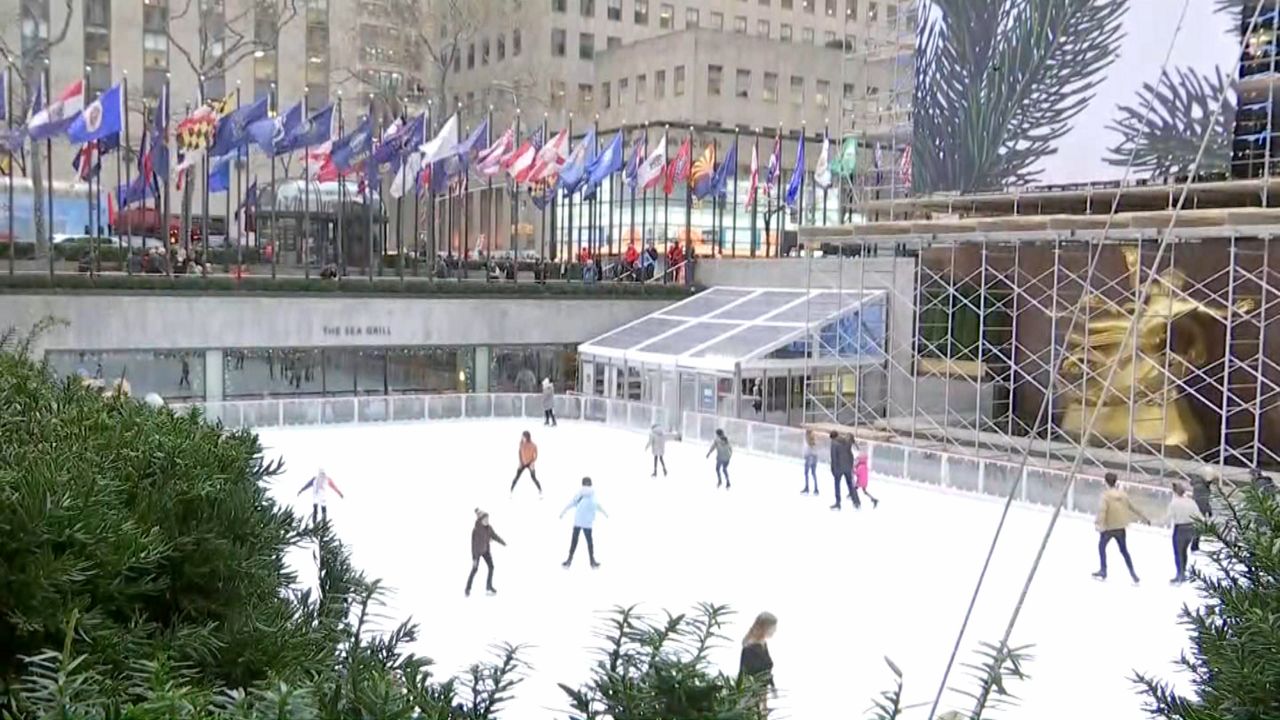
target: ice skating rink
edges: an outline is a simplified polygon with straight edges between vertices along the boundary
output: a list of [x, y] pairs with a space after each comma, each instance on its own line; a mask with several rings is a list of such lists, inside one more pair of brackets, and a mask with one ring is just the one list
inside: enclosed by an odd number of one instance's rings
[[[575, 685], [588, 676], [601, 611], [637, 602], [649, 610], [683, 611], [699, 601], [730, 604], [738, 613], [716, 658], [723, 671], [736, 674], [741, 637], [755, 614], [766, 609], [780, 618], [771, 646], [780, 693], [775, 716], [808, 720], [863, 717], [874, 695], [892, 685], [886, 655], [904, 671], [908, 704], [931, 702], [1001, 509], [998, 501], [872, 478], [870, 489], [881, 501], [879, 509], [831, 511], [832, 487], [825, 460], [819, 467], [821, 497], [803, 496], [801, 463], [736, 453], [731, 465], [733, 489], [717, 491], [706, 446], [668, 442], [669, 477], [650, 478], [651, 462], [642, 434], [577, 422], [546, 429], [537, 421], [490, 420], [272, 430], [260, 432], [267, 457], [284, 456], [285, 470], [271, 491], [277, 499], [309, 514], [309, 494], [294, 494], [322, 466], [346, 495], [330, 500], [329, 515], [362, 570], [393, 588], [388, 625], [411, 614], [421, 626], [419, 650], [449, 674], [485, 657], [491, 643], [530, 644], [524, 657], [534, 668], [503, 716], [517, 720], [569, 717], [559, 682]], [[1173, 663], [1187, 642], [1177, 618], [1181, 605], [1197, 601], [1193, 589], [1166, 584], [1175, 571], [1165, 530], [1133, 527], [1128, 538], [1142, 585], [1132, 587], [1113, 545], [1110, 581], [1095, 582], [1096, 536], [1090, 520], [1065, 515], [1055, 533], [1012, 640], [1033, 646], [1029, 681], [1013, 686], [1023, 702], [1004, 717], [1074, 720], [1091, 717], [1124, 720], [1145, 718], [1132, 677], [1136, 670], [1179, 681]], [[950, 684], [974, 688], [959, 663], [974, 662], [978, 640], [998, 641], [1049, 519], [1048, 511], [1019, 506], [1013, 512]], [[591, 570], [581, 543], [573, 569], [564, 570], [573, 514], [557, 519], [585, 475], [591, 476], [608, 517], [596, 519], [598, 570]], [[475, 507], [483, 508], [508, 546], [494, 546], [496, 597], [484, 596], [482, 563], [471, 598], [464, 596]], [[526, 475], [510, 497], [520, 433], [527, 428], [540, 449], [537, 471], [545, 492], [542, 500]], [[965, 707], [962, 697], [949, 692], [943, 709]], [[314, 571], [303, 570], [300, 581], [313, 581]]]

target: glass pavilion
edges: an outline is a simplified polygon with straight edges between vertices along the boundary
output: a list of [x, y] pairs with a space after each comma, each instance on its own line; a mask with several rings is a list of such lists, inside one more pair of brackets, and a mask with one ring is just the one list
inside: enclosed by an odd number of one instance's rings
[[882, 290], [848, 290], [715, 287], [595, 338], [579, 347], [580, 391], [587, 395], [640, 401], [662, 406], [674, 419], [682, 410], [795, 425], [815, 418], [814, 397], [840, 397], [851, 403], [860, 395], [884, 393], [886, 372], [887, 293]]

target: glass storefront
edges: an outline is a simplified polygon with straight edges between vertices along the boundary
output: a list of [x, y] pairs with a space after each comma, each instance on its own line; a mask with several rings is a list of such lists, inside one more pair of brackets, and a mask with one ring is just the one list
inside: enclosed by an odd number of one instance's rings
[[[154, 392], [173, 402], [215, 399], [206, 393], [206, 364], [217, 366], [221, 355], [222, 383], [208, 383], [212, 395], [224, 400], [247, 400], [283, 396], [335, 396], [492, 392], [537, 392], [543, 378], [550, 378], [558, 389], [574, 389], [577, 380], [576, 353], [572, 345], [538, 345], [532, 346], [361, 347], [228, 349], [221, 351], [51, 351], [46, 355], [53, 369], [61, 376], [81, 374], [109, 382], [125, 375], [135, 396]], [[487, 364], [488, 373], [477, 373], [476, 363]]]

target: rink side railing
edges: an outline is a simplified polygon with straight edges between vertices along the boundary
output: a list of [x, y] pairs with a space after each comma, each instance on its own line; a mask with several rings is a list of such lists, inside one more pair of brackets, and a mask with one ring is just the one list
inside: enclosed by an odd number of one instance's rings
[[[231, 428], [273, 428], [347, 424], [526, 418], [536, 422], [543, 418], [542, 397], [537, 394], [439, 394], [275, 399], [198, 403], [207, 417]], [[864, 439], [859, 446], [869, 454], [871, 470], [876, 476], [1004, 498], [1017, 483], [1016, 500], [1033, 505], [1054, 506], [1066, 487], [1068, 511], [1092, 516], [1096, 512], [1104, 485], [1100, 477], [1079, 475], [1073, 484], [1067, 474], [1031, 465], [1021, 469], [1014, 463]], [[799, 478], [805, 431], [800, 428], [762, 423], [688, 411], [675, 418], [663, 408], [635, 402], [580, 395], [556, 395], [553, 406], [558, 419], [583, 421], [643, 432], [656, 425], [678, 432], [683, 441], [709, 444], [716, 429], [723, 429], [738, 450], [796, 460]], [[1133, 503], [1156, 524], [1164, 524], [1170, 492], [1164, 488], [1143, 484], [1124, 484]], [[825, 464], [828, 439], [819, 436], [819, 459]], [[179, 411], [193, 406], [176, 404], [171, 407]]]
[[[1003, 498], [1017, 485], [1015, 499], [1027, 504], [1054, 507], [1066, 488], [1067, 498], [1064, 509], [1073, 513], [1091, 516], [1096, 515], [1104, 485], [1102, 477], [1078, 475], [1073, 484], [1067, 474], [1029, 464], [1024, 468], [1008, 461], [915, 448], [890, 442], [859, 439], [859, 447], [869, 454], [870, 469], [876, 476]], [[754, 453], [796, 459], [799, 479], [806, 432], [800, 428], [749, 421], [693, 412], [684, 412], [680, 429], [684, 441], [710, 443], [716, 429], [723, 429], [733, 445]], [[1145, 484], [1121, 483], [1135, 506], [1156, 525], [1165, 525], [1171, 492], [1164, 488]], [[827, 438], [819, 435], [819, 460], [825, 465], [829, 451]], [[819, 479], [830, 483], [830, 474]]]

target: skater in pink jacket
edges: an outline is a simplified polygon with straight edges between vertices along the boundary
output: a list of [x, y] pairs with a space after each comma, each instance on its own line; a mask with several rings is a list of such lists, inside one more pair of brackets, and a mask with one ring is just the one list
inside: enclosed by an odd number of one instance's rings
[[873, 504], [873, 508], [878, 507], [878, 499], [871, 495], [867, 489], [869, 478], [869, 458], [867, 452], [860, 452], [856, 460], [855, 467], [855, 473], [856, 487], [871, 500]]

